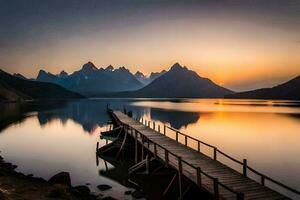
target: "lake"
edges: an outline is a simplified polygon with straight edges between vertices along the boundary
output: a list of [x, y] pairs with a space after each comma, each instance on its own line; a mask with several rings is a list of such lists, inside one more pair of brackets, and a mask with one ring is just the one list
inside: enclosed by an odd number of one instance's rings
[[[96, 191], [97, 184], [107, 183], [113, 186], [112, 193], [118, 198], [123, 198], [122, 194], [127, 188], [115, 180], [103, 176], [100, 172], [105, 169], [104, 161], [100, 160], [97, 167], [95, 152], [96, 144], [99, 140], [101, 146], [105, 145], [105, 141], [99, 139], [99, 133], [109, 128], [106, 124], [109, 119], [106, 113], [107, 104], [116, 109], [133, 111], [133, 115], [139, 119], [155, 121], [159, 125], [167, 124], [189, 135], [212, 145], [241, 161], [245, 157], [251, 167], [275, 179], [296, 189], [300, 190], [300, 150], [299, 146], [300, 136], [300, 102], [296, 101], [243, 100], [205, 99], [91, 99], [72, 102], [63, 102], [31, 103], [27, 105], [8, 104], [1, 106], [0, 129], [0, 151], [5, 160], [18, 165], [17, 170], [27, 174], [33, 174], [47, 179], [56, 173], [63, 171], [70, 172], [73, 185], [89, 183], [91, 188]], [[225, 163], [239, 170], [236, 165], [223, 158], [219, 158]], [[211, 150], [203, 147], [202, 151], [208, 155], [212, 154]], [[167, 131], [168, 137], [175, 137], [171, 131]], [[112, 164], [107, 167], [113, 168]], [[256, 180], [255, 176], [250, 174]]]

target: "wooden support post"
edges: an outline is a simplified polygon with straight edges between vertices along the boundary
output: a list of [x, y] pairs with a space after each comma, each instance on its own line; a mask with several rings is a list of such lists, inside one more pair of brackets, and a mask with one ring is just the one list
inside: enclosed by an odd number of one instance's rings
[[265, 183], [265, 177], [263, 176], [261, 176], [261, 183], [264, 187]]
[[141, 136], [142, 140], [142, 161], [144, 158], [144, 140], [143, 136]]
[[218, 183], [218, 179], [216, 178], [213, 179], [214, 193], [214, 199], [219, 200], [219, 192]]
[[178, 143], [178, 131], [176, 131], [176, 140]]
[[165, 149], [165, 160], [166, 168], [169, 164], [169, 156], [168, 151], [169, 150]]
[[185, 134], [185, 146], [187, 146], [187, 136]]
[[155, 130], [155, 122], [153, 120], [153, 130]]
[[200, 145], [201, 144], [199, 140], [198, 142], [198, 152], [201, 152]]
[[214, 147], [214, 155], [213, 159], [216, 160], [217, 160], [217, 149], [218, 148]]
[[99, 142], [97, 142], [96, 148], [96, 152], [98, 152], [99, 146]]
[[244, 200], [244, 193], [238, 193], [237, 196], [237, 200]]
[[160, 125], [158, 125], [158, 131], [160, 134]]
[[166, 135], [166, 125], [164, 123], [164, 135]]
[[182, 199], [182, 158], [180, 157], [178, 157], [178, 172], [179, 186], [179, 199]]
[[243, 159], [243, 175], [246, 176], [247, 176], [247, 159]]
[[148, 126], [150, 129], [150, 121], [148, 121]]
[[157, 153], [157, 148], [156, 143], [152, 143], [154, 144], [154, 156], [156, 159]]
[[197, 184], [200, 188], [202, 185], [201, 172], [201, 168], [199, 167], [197, 167]]
[[138, 158], [137, 154], [138, 156], [138, 152], [137, 145], [138, 145], [137, 140], [137, 133], [135, 130], [135, 163], [139, 162], [138, 161], [138, 160], [137, 156]]
[[150, 170], [149, 161], [149, 155], [146, 155], [146, 174], [149, 174]]
[[141, 118], [141, 123], [144, 124], [144, 120], [145, 119]]

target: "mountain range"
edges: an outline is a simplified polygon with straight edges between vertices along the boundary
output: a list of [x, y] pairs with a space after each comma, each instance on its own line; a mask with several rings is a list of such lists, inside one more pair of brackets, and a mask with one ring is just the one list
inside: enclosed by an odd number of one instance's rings
[[[256, 90], [237, 93], [218, 85], [211, 80], [207, 78], [199, 76], [197, 73], [178, 63], [176, 63], [167, 71], [164, 70], [160, 72], [152, 73], [148, 77], [139, 71], [134, 74], [124, 67], [115, 68], [110, 65], [104, 68], [97, 68], [91, 61], [83, 65], [81, 69], [70, 74], [64, 71], [55, 75], [46, 71], [40, 70], [35, 80], [29, 79], [20, 74], [15, 74], [11, 75], [1, 71], [0, 81], [1, 87], [1, 98], [21, 99], [49, 98], [56, 98], [73, 96], [76, 97], [79, 93], [84, 96], [95, 97], [133, 97], [166, 98], [230, 98], [275, 99], [300, 99], [300, 76], [280, 85], [270, 88], [265, 88]], [[52, 88], [56, 87], [57, 92], [40, 96], [39, 95], [45, 93], [42, 89], [37, 91], [37, 88], [46, 88], [48, 87]], [[24, 88], [22, 84], [24, 81]]]
[[186, 67], [181, 66], [179, 63], [175, 63], [168, 71], [161, 75], [149, 84], [142, 88], [138, 90], [129, 92], [125, 92], [117, 94], [115, 96], [136, 97], [173, 98], [221, 98], [228, 94], [232, 94], [233, 91], [220, 86], [215, 83], [209, 79], [200, 76], [194, 71], [190, 70]]
[[98, 68], [91, 62], [87, 62], [89, 63], [84, 64], [80, 70], [76, 71], [70, 75], [64, 71], [56, 75], [40, 70], [36, 80], [44, 82], [49, 82], [57, 84], [69, 90], [73, 91], [89, 96], [95, 96], [100, 95], [104, 93], [111, 92], [115, 92], [136, 90], [142, 88], [145, 84], [141, 82], [126, 68], [122, 67], [115, 69], [110, 65], [105, 68]]
[[0, 101], [20, 101], [38, 99], [67, 99], [82, 98], [83, 96], [77, 93], [71, 92], [65, 89], [58, 85], [51, 83], [47, 83], [35, 81], [28, 80], [24, 77], [19, 78], [18, 76], [12, 75], [0, 70]]

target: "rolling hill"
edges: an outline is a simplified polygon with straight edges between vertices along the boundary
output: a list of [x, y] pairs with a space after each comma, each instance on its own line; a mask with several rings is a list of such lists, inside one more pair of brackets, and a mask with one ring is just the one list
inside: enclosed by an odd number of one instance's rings
[[9, 74], [1, 70], [0, 71], [0, 100], [5, 101], [33, 100], [36, 99], [65, 99], [82, 98], [83, 96], [77, 93], [71, 92], [55, 84], [28, 80], [23, 79]]
[[300, 76], [299, 76], [295, 78], [277, 86], [270, 88], [264, 88], [250, 91], [242, 92], [228, 95], [224, 96], [227, 98], [248, 99], [272, 99], [293, 100], [300, 100]]

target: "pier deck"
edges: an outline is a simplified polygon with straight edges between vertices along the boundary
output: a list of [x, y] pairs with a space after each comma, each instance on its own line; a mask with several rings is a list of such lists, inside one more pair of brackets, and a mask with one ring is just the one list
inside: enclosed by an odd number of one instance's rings
[[178, 171], [179, 177], [184, 176], [214, 195], [216, 199], [260, 199], [269, 200], [289, 199], [289, 198], [255, 181], [247, 177], [247, 165], [244, 169], [244, 174], [240, 173], [218, 161], [216, 158], [212, 158], [198, 151], [187, 146], [187, 137], [185, 137], [185, 144], [182, 144], [177, 141], [172, 139], [157, 131], [156, 131], [126, 115], [119, 111], [112, 111], [112, 115], [121, 124], [126, 127], [126, 131], [136, 139], [136, 141], [152, 152], [154, 156], [163, 161], [165, 164], [174, 168]]

